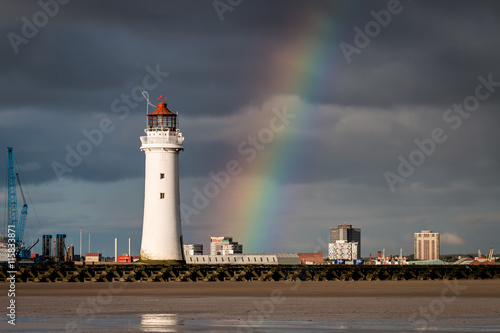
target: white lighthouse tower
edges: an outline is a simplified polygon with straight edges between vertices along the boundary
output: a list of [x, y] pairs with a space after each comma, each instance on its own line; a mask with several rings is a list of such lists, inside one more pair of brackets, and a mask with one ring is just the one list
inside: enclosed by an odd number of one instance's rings
[[146, 136], [141, 136], [140, 139], [142, 144], [140, 149], [145, 152], [146, 157], [145, 164], [145, 191], [143, 225], [143, 229], [140, 256], [140, 261], [151, 262], [184, 262], [180, 212], [179, 177], [179, 152], [184, 149], [183, 144], [184, 138], [178, 127], [177, 115], [168, 110], [163, 96], [160, 95], [161, 101], [155, 111], [147, 115], [147, 126], [145, 130]]

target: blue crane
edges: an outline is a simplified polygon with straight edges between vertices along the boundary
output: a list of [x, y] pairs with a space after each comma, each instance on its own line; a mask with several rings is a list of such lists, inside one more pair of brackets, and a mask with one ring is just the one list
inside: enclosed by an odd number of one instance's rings
[[[30, 248], [26, 250], [23, 238], [27, 218], [28, 208], [21, 185], [19, 177], [19, 172], [13, 156], [13, 147], [7, 147], [8, 162], [7, 171], [8, 202], [8, 207], [9, 225], [14, 226], [15, 232], [16, 257], [26, 258], [30, 256]], [[17, 189], [17, 185], [19, 185], [23, 201], [23, 205], [19, 217], [18, 214]]]

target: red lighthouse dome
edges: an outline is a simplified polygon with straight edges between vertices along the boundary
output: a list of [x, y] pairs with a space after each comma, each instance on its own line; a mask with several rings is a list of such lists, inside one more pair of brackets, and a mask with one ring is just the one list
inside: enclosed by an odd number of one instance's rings
[[157, 109], [153, 112], [147, 115], [148, 119], [148, 130], [166, 130], [175, 131], [178, 125], [177, 122], [177, 115], [168, 110], [166, 103], [163, 100], [167, 98], [161, 95], [158, 99], [162, 100], [158, 105]]

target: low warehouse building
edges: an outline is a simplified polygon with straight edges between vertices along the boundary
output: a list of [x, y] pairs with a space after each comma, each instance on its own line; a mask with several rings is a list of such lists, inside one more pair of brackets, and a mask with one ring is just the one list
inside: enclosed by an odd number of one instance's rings
[[185, 258], [187, 264], [201, 265], [205, 264], [212, 265], [288, 265], [297, 265], [300, 263], [298, 254], [235, 254], [233, 255], [186, 255]]

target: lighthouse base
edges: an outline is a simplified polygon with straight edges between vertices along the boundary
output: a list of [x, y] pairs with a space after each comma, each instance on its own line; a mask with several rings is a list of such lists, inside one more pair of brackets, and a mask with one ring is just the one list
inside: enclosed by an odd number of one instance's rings
[[185, 265], [187, 261], [183, 260], [155, 260], [143, 258], [142, 255], [139, 260], [139, 262], [148, 264], [167, 265]]

